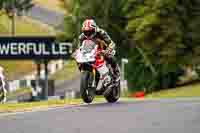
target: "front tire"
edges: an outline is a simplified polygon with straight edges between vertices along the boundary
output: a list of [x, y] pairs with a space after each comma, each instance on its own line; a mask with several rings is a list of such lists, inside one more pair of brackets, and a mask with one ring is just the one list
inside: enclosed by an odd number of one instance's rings
[[93, 101], [95, 93], [94, 89], [90, 87], [90, 83], [92, 82], [92, 76], [90, 72], [86, 71], [85, 71], [81, 73], [81, 81], [80, 90], [81, 96], [84, 102], [87, 103], [91, 103]]

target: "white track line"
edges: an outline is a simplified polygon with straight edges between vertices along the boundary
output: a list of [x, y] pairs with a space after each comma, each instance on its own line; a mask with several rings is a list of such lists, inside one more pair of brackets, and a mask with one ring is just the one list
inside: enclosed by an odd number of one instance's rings
[[39, 112], [43, 112], [51, 110], [62, 109], [70, 107], [79, 106], [77, 105], [67, 105], [69, 106], [57, 107], [46, 107], [42, 108], [44, 107], [38, 108], [33, 108], [32, 110], [28, 111], [22, 111], [14, 112], [4, 113], [0, 113], [0, 117], [7, 116], [15, 115], [29, 113]]
[[42, 107], [40, 108], [36, 107], [32, 109], [29, 111], [22, 111], [12, 112], [4, 113], [0, 113], [0, 117], [7, 116], [16, 115], [20, 114], [18, 115], [28, 113], [40, 112], [44, 112], [52, 110], [63, 109], [75, 107], [88, 106], [86, 105], [97, 104], [101, 104], [105, 102], [95, 102], [90, 104], [81, 103], [83, 104], [71, 105], [63, 105], [62, 107], [62, 105], [58, 107]]

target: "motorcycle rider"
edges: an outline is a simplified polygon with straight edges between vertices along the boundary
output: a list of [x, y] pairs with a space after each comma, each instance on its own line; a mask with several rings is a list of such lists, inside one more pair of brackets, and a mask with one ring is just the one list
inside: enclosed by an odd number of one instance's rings
[[97, 26], [96, 22], [92, 19], [87, 19], [83, 22], [82, 29], [82, 33], [79, 37], [80, 45], [86, 39], [95, 39], [93, 40], [99, 39], [104, 41], [106, 43], [102, 43], [103, 45], [104, 46], [100, 46], [103, 50], [104, 48], [104, 57], [106, 61], [110, 64], [113, 70], [114, 74], [114, 80], [117, 81], [118, 81], [119, 75], [119, 71], [118, 66], [114, 57], [115, 54], [114, 51], [116, 45], [115, 44], [105, 30]]

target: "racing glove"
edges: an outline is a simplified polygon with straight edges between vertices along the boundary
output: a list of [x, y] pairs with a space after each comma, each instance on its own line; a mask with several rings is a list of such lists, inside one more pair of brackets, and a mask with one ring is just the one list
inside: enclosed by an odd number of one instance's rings
[[115, 54], [115, 49], [114, 51], [115, 45], [112, 41], [108, 46], [108, 47], [105, 51], [105, 55], [108, 56], [114, 56]]

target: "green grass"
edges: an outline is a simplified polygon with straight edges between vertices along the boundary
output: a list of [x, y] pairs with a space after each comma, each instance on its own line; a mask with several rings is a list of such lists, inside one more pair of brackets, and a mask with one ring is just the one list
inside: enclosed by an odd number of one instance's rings
[[[0, 107], [0, 111], [1, 113], [5, 112], [9, 112], [24, 111], [30, 111], [35, 108], [45, 108], [59, 106], [70, 105], [74, 105], [74, 104], [76, 105], [81, 104], [83, 103], [81, 99], [65, 99], [63, 100], [52, 100], [36, 102], [17, 103], [11, 103], [1, 104]], [[94, 102], [104, 102], [105, 100], [106, 99], [100, 98], [96, 98]]]
[[7, 94], [7, 98], [9, 99], [10, 98], [16, 97], [17, 95], [21, 95], [29, 93], [30, 94], [31, 93], [31, 89], [29, 88], [20, 88], [22, 89], [18, 89], [15, 91]]
[[21, 111], [25, 111], [32, 110], [34, 108], [39, 107], [43, 107], [56, 106], [68, 104], [75, 104], [74, 101], [68, 102], [65, 101], [67, 100], [47, 100], [49, 101], [34, 102], [18, 103], [8, 103], [0, 105], [0, 112], [10, 112]]
[[74, 60], [69, 60], [66, 65], [65, 65], [63, 69], [59, 70], [59, 71], [52, 75], [50, 75], [50, 79], [57, 80], [61, 80], [72, 79], [75, 75], [76, 77], [76, 73], [78, 70], [76, 64]]
[[[43, 26], [35, 23], [29, 19], [28, 19], [24, 17], [16, 17], [16, 24], [15, 22], [16, 28], [16, 36], [23, 36], [38, 35], [36, 36], [45, 35], [50, 35], [52, 34], [48, 28], [48, 27]], [[9, 18], [5, 15], [1, 15], [3, 16], [0, 16], [0, 28], [1, 26], [0, 32], [0, 36], [4, 36], [11, 35], [10, 32], [11, 34], [11, 22]]]
[[170, 98], [185, 97], [200, 97], [200, 83], [196, 83], [194, 84], [185, 86], [172, 89], [159, 91], [160, 92], [155, 92], [146, 96], [146, 98]]
[[[59, 100], [60, 99], [56, 100], [52, 99], [47, 101], [28, 102], [20, 103], [10, 103], [0, 104], [0, 113], [6, 112], [10, 112], [25, 111], [31, 111], [32, 109], [39, 108], [45, 108], [58, 106], [71, 105], [78, 105], [83, 104], [83, 103], [82, 99], [78, 98], [74, 99], [69, 98], [65, 98], [67, 99]], [[9, 99], [17, 94], [31, 93], [31, 89], [29, 88], [21, 88], [23, 89], [18, 89], [18, 90], [9, 94], [8, 95]], [[97, 98], [96, 96], [93, 102], [93, 103], [98, 102], [106, 102], [106, 101], [102, 96], [98, 96]]]

